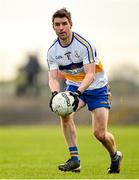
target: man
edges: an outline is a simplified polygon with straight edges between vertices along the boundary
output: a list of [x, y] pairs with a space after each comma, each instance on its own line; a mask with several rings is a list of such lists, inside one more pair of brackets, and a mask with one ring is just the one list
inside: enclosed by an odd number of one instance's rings
[[[120, 164], [122, 157], [121, 152], [117, 151], [115, 141], [113, 135], [107, 131], [107, 127], [108, 117], [110, 106], [110, 94], [107, 77], [105, 73], [102, 65], [100, 61], [97, 56], [96, 50], [94, 46], [81, 36], [71, 30], [72, 26], [71, 14], [64, 8], [59, 10], [54, 13], [52, 18], [53, 28], [56, 33], [58, 37], [49, 49], [47, 55], [47, 59], [49, 70], [49, 83], [50, 89], [52, 93], [52, 97], [50, 101], [50, 108], [51, 106], [51, 102], [54, 96], [60, 91], [59, 78], [59, 71], [65, 77], [67, 86], [66, 90], [70, 91], [73, 96], [74, 96], [75, 100], [76, 111], [80, 110], [80, 109], [86, 105], [88, 106], [88, 110], [91, 112], [92, 118], [92, 122], [94, 129], [94, 135], [102, 144], [110, 154], [111, 162], [110, 168], [108, 169], [108, 173], [120, 173]], [[58, 166], [58, 170], [65, 171], [80, 172], [81, 167], [79, 158], [78, 153], [76, 129], [74, 122], [74, 113], [65, 117], [60, 117], [61, 121], [61, 125], [68, 147], [70, 158], [66, 163]], [[77, 99], [79, 99], [79, 104], [77, 100]]]

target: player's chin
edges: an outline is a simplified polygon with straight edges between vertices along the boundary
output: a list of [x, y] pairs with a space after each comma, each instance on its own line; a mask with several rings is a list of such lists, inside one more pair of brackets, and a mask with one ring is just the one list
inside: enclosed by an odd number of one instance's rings
[[65, 34], [60, 34], [58, 35], [59, 39], [63, 40], [63, 41], [67, 39], [67, 35]]

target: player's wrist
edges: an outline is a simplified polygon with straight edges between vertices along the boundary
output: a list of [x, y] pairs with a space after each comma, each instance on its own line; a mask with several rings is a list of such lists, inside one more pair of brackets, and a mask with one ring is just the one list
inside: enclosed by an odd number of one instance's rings
[[56, 96], [54, 95], [58, 94], [58, 91], [54, 91], [50, 93], [53, 95], [51, 96]]
[[76, 90], [75, 94], [79, 97], [82, 95], [82, 92], [78, 90]]

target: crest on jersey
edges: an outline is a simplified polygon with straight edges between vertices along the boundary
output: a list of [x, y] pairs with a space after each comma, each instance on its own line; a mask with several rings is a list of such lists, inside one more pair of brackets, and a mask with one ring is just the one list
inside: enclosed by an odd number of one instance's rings
[[80, 56], [76, 50], [75, 52], [75, 56], [76, 58], [80, 58]]

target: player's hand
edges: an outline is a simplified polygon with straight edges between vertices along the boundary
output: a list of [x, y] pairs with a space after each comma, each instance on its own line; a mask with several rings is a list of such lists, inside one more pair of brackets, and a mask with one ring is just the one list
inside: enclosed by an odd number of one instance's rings
[[55, 95], [59, 93], [57, 91], [53, 91], [55, 92], [52, 92], [52, 96], [50, 100], [49, 105], [53, 113], [52, 105], [52, 101]]
[[72, 105], [73, 107], [74, 113], [77, 109], [79, 104], [79, 97], [81, 96], [81, 92], [77, 90], [76, 92], [71, 92], [70, 90], [70, 95], [74, 97], [74, 101]]

